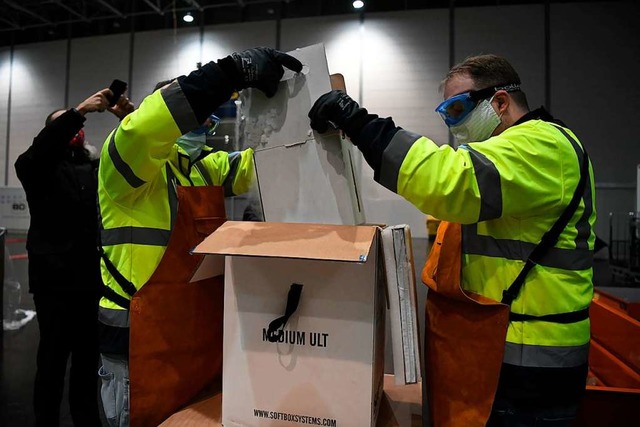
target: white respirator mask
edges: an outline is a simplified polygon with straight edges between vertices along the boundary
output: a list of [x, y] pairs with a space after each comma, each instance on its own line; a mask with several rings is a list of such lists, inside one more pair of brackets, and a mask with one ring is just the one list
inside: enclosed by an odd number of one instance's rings
[[491, 105], [493, 98], [480, 101], [476, 107], [468, 115], [464, 120], [457, 124], [449, 126], [452, 134], [460, 144], [465, 144], [471, 142], [481, 142], [490, 138], [493, 132], [501, 122], [501, 119]]

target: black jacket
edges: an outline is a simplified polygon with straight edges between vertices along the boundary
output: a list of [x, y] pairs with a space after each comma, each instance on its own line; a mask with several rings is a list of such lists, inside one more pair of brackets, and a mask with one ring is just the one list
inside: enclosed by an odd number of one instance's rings
[[84, 149], [70, 147], [69, 142], [83, 126], [85, 118], [72, 108], [40, 131], [27, 151], [20, 155], [15, 164], [16, 173], [24, 188], [29, 206], [31, 220], [27, 238], [27, 249], [29, 257], [29, 292], [99, 292], [100, 287], [99, 256], [97, 250], [98, 215], [97, 210], [97, 161], [90, 160]]

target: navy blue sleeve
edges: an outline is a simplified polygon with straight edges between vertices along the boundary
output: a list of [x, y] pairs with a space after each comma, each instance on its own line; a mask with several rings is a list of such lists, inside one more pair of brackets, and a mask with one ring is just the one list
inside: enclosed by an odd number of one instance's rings
[[383, 153], [396, 133], [400, 128], [396, 126], [392, 118], [380, 118], [376, 115], [368, 114], [366, 109], [360, 108], [363, 113], [359, 114], [360, 117], [352, 121], [350, 119], [344, 126], [344, 132], [358, 148], [362, 153], [367, 163], [371, 166], [374, 171], [374, 178], [377, 182], [379, 176]]
[[229, 99], [234, 90], [234, 86], [230, 77], [219, 65], [213, 62], [209, 62], [197, 70], [192, 71], [189, 75], [177, 77], [178, 82], [192, 109], [199, 123], [203, 123], [218, 107]]

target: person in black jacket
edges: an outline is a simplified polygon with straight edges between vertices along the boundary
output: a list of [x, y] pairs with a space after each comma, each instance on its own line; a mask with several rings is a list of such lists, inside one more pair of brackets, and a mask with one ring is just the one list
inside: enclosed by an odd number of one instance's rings
[[20, 155], [15, 164], [16, 173], [24, 188], [29, 206], [31, 218], [27, 239], [27, 248], [29, 260], [29, 289], [33, 296], [38, 318], [40, 336], [34, 392], [34, 407], [37, 426], [58, 427], [67, 361], [70, 355], [69, 404], [74, 425], [81, 427], [100, 426], [97, 393], [98, 344], [97, 315], [101, 284], [97, 247], [98, 219], [96, 202], [97, 198], [97, 150], [84, 141], [83, 124], [87, 113], [109, 110], [121, 119], [133, 110], [133, 105], [123, 95], [114, 108], [108, 108], [110, 89], [104, 89], [89, 97], [75, 108], [54, 111], [47, 117], [45, 125], [26, 152]]

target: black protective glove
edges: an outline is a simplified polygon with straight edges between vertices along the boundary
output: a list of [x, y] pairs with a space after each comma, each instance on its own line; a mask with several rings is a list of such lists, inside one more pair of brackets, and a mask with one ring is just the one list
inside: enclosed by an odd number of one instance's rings
[[275, 95], [280, 80], [284, 73], [283, 65], [297, 73], [302, 70], [302, 63], [297, 59], [287, 54], [271, 48], [263, 47], [258, 47], [235, 53], [225, 58], [218, 61], [218, 65], [225, 73], [228, 76], [236, 90], [241, 90], [249, 87], [256, 88], [264, 92], [267, 97], [271, 97]]
[[368, 114], [366, 109], [360, 107], [357, 102], [352, 99], [345, 93], [339, 90], [334, 90], [323, 95], [315, 102], [308, 115], [311, 120], [311, 128], [321, 133], [326, 132], [329, 126], [343, 130], [352, 139], [362, 128], [367, 123], [377, 116], [373, 116]]

